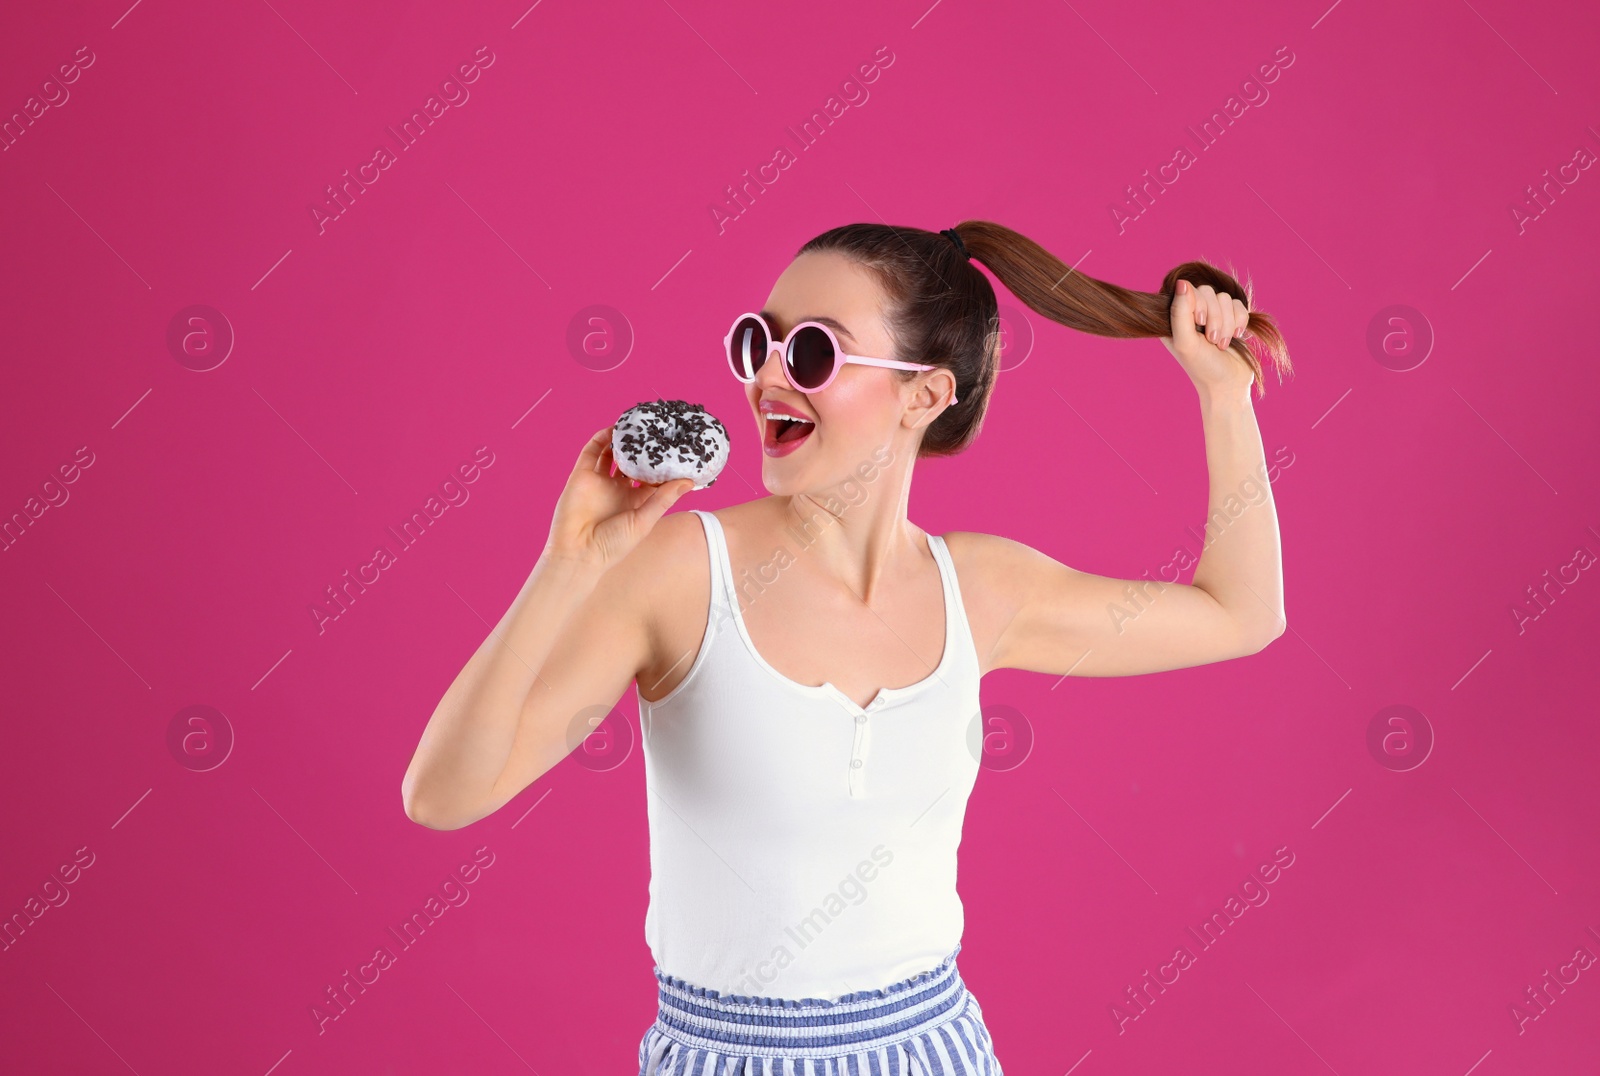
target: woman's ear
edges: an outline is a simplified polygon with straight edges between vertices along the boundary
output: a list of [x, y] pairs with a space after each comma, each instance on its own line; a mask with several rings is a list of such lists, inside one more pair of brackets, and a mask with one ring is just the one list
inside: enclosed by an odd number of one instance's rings
[[942, 367], [928, 373], [926, 379], [918, 387], [912, 401], [913, 428], [923, 428], [930, 425], [944, 412], [943, 401], [956, 396], [954, 373]]

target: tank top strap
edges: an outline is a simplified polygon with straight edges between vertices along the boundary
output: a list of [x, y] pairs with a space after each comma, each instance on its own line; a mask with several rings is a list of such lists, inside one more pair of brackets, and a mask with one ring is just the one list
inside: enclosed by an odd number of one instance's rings
[[940, 569], [941, 579], [944, 590], [947, 616], [950, 620], [950, 636], [961, 648], [971, 650], [975, 645], [961, 595], [959, 583], [953, 561], [943, 537], [928, 533], [929, 546]]
[[731, 603], [734, 595], [731, 561], [720, 520], [710, 511], [693, 509], [694, 514], [699, 516], [706, 533], [710, 571], [711, 586], [710, 595], [712, 620], [719, 624], [732, 615]]

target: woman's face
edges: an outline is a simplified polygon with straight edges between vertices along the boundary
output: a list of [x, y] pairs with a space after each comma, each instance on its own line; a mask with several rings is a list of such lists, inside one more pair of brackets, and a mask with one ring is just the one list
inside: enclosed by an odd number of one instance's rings
[[[954, 384], [946, 371], [928, 371], [907, 382], [894, 370], [851, 363], [842, 365], [832, 383], [818, 393], [801, 393], [787, 382], [776, 345], [745, 391], [762, 445], [762, 478], [767, 491], [776, 495], [822, 493], [867, 473], [877, 474], [887, 462], [912, 456], [924, 426], [932, 421]], [[872, 274], [841, 254], [814, 251], [797, 257], [780, 276], [763, 307], [777, 341], [801, 321], [820, 320], [829, 324], [846, 354], [878, 358], [897, 358], [881, 316], [886, 299]], [[813, 420], [791, 428], [763, 410], [775, 406]]]

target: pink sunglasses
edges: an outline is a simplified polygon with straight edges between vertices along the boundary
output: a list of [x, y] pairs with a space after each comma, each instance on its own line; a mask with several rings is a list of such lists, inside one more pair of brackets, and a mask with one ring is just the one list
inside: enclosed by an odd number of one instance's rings
[[[809, 394], [822, 391], [833, 381], [844, 364], [849, 363], [903, 370], [934, 370], [937, 366], [845, 354], [831, 328], [819, 322], [807, 321], [794, 326], [780, 344], [784, 357], [782, 370], [788, 383], [797, 390]], [[764, 316], [747, 312], [737, 317], [725, 339], [725, 352], [734, 375], [743, 383], [753, 383], [774, 346], [771, 330]], [[952, 404], [960, 402], [952, 395]]]

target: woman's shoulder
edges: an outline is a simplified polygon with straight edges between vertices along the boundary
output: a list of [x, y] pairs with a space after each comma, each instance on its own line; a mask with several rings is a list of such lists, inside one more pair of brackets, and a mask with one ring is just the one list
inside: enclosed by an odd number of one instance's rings
[[[672, 690], [688, 670], [682, 655], [696, 652], [702, 644], [710, 613], [712, 582], [707, 529], [694, 510], [675, 510], [661, 517], [644, 540], [628, 556], [633, 563], [628, 584], [637, 587], [645, 603], [648, 629], [652, 642], [652, 656], [640, 682], [649, 684], [652, 698], [659, 699]], [[750, 501], [712, 511], [701, 509], [722, 524], [731, 524], [734, 536], [741, 532], [740, 522]]]
[[962, 603], [976, 647], [984, 657], [980, 666], [986, 674], [993, 667], [988, 662], [999, 639], [1015, 618], [1019, 604], [1036, 580], [1035, 572], [1042, 554], [1022, 543], [999, 535], [972, 531], [947, 531], [942, 536], [958, 581]]
[[704, 525], [693, 510], [670, 511], [660, 518], [647, 536], [636, 548], [653, 571], [682, 570], [688, 560], [696, 556], [704, 559], [707, 550]]
[[971, 590], [971, 602], [981, 602], [986, 598], [1000, 600], [999, 604], [1004, 604], [1004, 596], [1025, 585], [1043, 556], [1040, 552], [1019, 541], [994, 534], [972, 531], [947, 531], [941, 535], [963, 589], [964, 596]]
[[958, 568], [965, 566], [975, 572], [990, 571], [1003, 567], [1016, 552], [1027, 547], [1010, 539], [988, 533], [973, 531], [947, 531], [940, 535]]
[[1042, 555], [1038, 550], [1022, 542], [1001, 535], [972, 531], [947, 531], [942, 535], [953, 556], [961, 555], [977, 564], [1003, 569], [1009, 568], [1020, 561], [1025, 561]]
[[[777, 506], [779, 498], [770, 495], [713, 509], [700, 509], [714, 519], [719, 529], [729, 543], [739, 545], [744, 537], [758, 538], [764, 534], [782, 529], [782, 518]], [[674, 513], [688, 518], [679, 527], [683, 530], [705, 530], [693, 511]], [[700, 547], [703, 553], [705, 546], [702, 540]]]
[[[684, 507], [662, 516], [636, 549], [641, 555], [642, 569], [665, 577], [670, 573], [680, 573], [679, 578], [691, 586], [705, 583], [705, 573], [697, 572], [696, 565], [708, 562], [708, 538], [705, 525], [694, 510]], [[719, 508], [698, 510], [712, 517], [728, 541], [737, 541], [737, 536], [766, 522], [762, 501], [758, 499]], [[684, 581], [681, 574], [686, 572], [689, 577]]]

